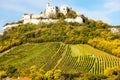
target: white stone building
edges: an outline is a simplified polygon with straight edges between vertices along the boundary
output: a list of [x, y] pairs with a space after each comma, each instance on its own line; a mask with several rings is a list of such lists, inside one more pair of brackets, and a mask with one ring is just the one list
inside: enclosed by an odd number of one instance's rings
[[65, 6], [61, 6], [60, 8], [60, 12], [64, 14], [65, 16], [67, 13], [69, 8], [68, 7], [64, 5]]
[[50, 15], [55, 14], [59, 11], [59, 8], [56, 6], [52, 6], [48, 3], [46, 6], [45, 14], [48, 19]]
[[51, 13], [52, 14], [55, 14], [59, 12], [64, 14], [65, 16], [67, 13], [69, 8], [68, 7], [64, 5], [59, 8], [58, 6], [52, 6], [48, 3], [46, 6], [46, 10], [45, 11], [46, 17], [49, 17]]
[[76, 22], [81, 24], [84, 23], [83, 20], [80, 16], [76, 17], [75, 19], [73, 18], [66, 18], [65, 21], [68, 22]]
[[119, 33], [120, 32], [119, 29], [115, 28], [110, 28], [111, 32], [114, 33]]
[[6, 31], [9, 29], [13, 28], [11, 27], [16, 27], [20, 25], [16, 23], [13, 24], [6, 24], [4, 28], [3, 26], [3, 30]]
[[3, 26], [3, 30], [6, 31], [12, 28], [13, 27], [17, 27], [22, 24], [23, 24], [23, 20], [21, 20], [11, 23], [7, 23]]
[[[60, 8], [56, 6], [52, 6], [48, 3], [46, 6], [45, 11], [38, 14], [24, 14], [21, 20], [17, 21], [18, 22], [9, 23], [5, 25], [4, 26], [4, 30], [11, 29], [9, 28], [20, 26], [18, 25], [32, 23], [33, 24], [37, 24], [41, 22], [46, 23], [56, 22], [59, 20], [57, 19], [50, 19], [50, 15], [53, 14], [57, 14], [59, 12], [64, 14], [65, 16], [67, 14], [69, 9], [72, 9], [66, 6], [65, 5], [60, 7]], [[81, 16], [77, 16], [74, 20], [74, 18], [66, 18], [65, 21], [68, 22], [77, 22], [81, 24], [84, 23], [83, 18]]]

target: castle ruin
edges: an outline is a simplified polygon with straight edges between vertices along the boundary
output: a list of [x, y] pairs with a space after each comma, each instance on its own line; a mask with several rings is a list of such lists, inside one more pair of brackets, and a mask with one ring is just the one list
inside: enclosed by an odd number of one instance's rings
[[[5, 24], [3, 30], [4, 28], [4, 31], [13, 27], [16, 27], [22, 24], [26, 24], [30, 23], [33, 24], [37, 24], [41, 22], [44, 23], [48, 23], [57, 22], [58, 20], [59, 19], [54, 19], [50, 18], [51, 13], [53, 15], [54, 15], [58, 13], [59, 12], [65, 15], [67, 14], [69, 9], [72, 9], [66, 6], [65, 5], [60, 7], [56, 6], [53, 6], [48, 3], [47, 5], [46, 3], [46, 6], [45, 11], [38, 14], [24, 14], [22, 18], [23, 19], [21, 19], [18, 21], [10, 23]], [[69, 22], [76, 22], [81, 24], [85, 22], [84, 21], [82, 17], [80, 16], [82, 15], [79, 15], [75, 18], [65, 18], [64, 21]]]

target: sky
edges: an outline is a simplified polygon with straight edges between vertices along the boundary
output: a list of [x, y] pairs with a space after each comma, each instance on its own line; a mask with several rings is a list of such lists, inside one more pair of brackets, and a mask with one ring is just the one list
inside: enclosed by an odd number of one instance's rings
[[90, 19], [98, 20], [102, 20], [102, 21], [107, 23], [111, 25], [120, 25], [120, 0], [0, 0], [0, 32], [1, 34], [3, 30], [3, 26], [7, 23], [10, 23], [21, 19], [24, 13], [33, 14], [38, 14], [43, 11], [45, 10], [46, 5], [48, 2], [52, 5], [54, 6], [58, 6], [67, 5], [69, 7], [73, 7], [71, 8], [80, 14], [83, 14]]

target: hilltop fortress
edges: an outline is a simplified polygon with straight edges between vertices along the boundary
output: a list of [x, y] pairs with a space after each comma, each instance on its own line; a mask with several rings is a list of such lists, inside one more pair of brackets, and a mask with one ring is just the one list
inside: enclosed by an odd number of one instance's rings
[[[13, 28], [11, 27], [16, 27], [22, 24], [29, 24], [27, 23], [37, 24], [42, 22], [43, 23], [48, 23], [60, 21], [59, 20], [57, 16], [58, 16], [58, 12], [60, 17], [61, 13], [64, 17], [69, 11], [73, 11], [72, 8], [70, 8], [66, 6], [65, 5], [60, 7], [56, 6], [52, 6], [48, 3], [47, 5], [46, 3], [46, 7], [45, 11], [38, 14], [24, 14], [22, 18], [22, 19], [19, 20], [15, 22], [9, 23], [7, 23], [5, 24], [3, 30], [4, 28], [4, 31]], [[69, 17], [71, 18], [67, 17], [67, 19], [65, 16], [64, 21], [69, 22], [76, 22], [81, 24], [85, 22], [85, 19], [88, 19], [82, 15], [78, 15], [75, 11], [76, 15], [77, 16], [73, 18]]]

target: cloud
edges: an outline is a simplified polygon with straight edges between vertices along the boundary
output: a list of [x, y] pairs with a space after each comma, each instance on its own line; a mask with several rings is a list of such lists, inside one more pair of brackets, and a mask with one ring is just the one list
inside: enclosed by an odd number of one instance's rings
[[103, 10], [104, 11], [96, 10], [91, 10], [84, 8], [80, 8], [75, 10], [80, 12], [77, 13], [83, 14], [89, 18], [89, 19], [100, 20], [104, 20], [102, 21], [106, 22], [110, 24], [112, 22], [108, 16], [107, 14], [109, 14], [107, 12]]
[[0, 8], [4, 8], [4, 9], [18, 12], [25, 13], [25, 12], [30, 13], [36, 13], [38, 9], [39, 10], [41, 10], [46, 6], [44, 5], [46, 1], [44, 0], [35, 0], [37, 1], [29, 0], [19, 0], [21, 1], [11, 0], [12, 1], [8, 0], [8, 2], [4, 1], [1, 2]]
[[4, 4], [6, 5], [2, 5], [1, 4], [2, 8], [13, 11], [18, 12], [24, 13], [25, 12], [29, 12], [31, 11], [25, 8], [25, 7], [14, 4], [15, 5], [11, 4]]
[[34, 0], [36, 1], [30, 0], [22, 0], [23, 2], [31, 5], [39, 8], [42, 7], [46, 6], [43, 4], [47, 3], [47, 0]]
[[106, 4], [105, 2], [104, 7], [110, 11], [111, 12], [115, 12], [120, 11], [120, 3], [119, 5], [120, 1], [120, 0], [106, 0]]
[[[103, 3], [99, 3], [101, 4], [96, 7], [96, 4], [95, 6], [92, 6], [97, 8], [92, 10], [91, 10], [88, 8], [79, 7], [78, 9], [76, 6], [76, 11], [80, 11], [78, 12], [84, 14], [89, 18], [91, 18], [97, 20], [103, 20], [103, 21], [113, 25], [117, 24], [112, 20], [117, 19], [117, 20], [119, 19], [115, 18], [116, 15], [114, 15], [120, 12], [120, 4], [119, 6], [120, 0], [103, 0]], [[114, 17], [112, 17], [113, 15]]]

